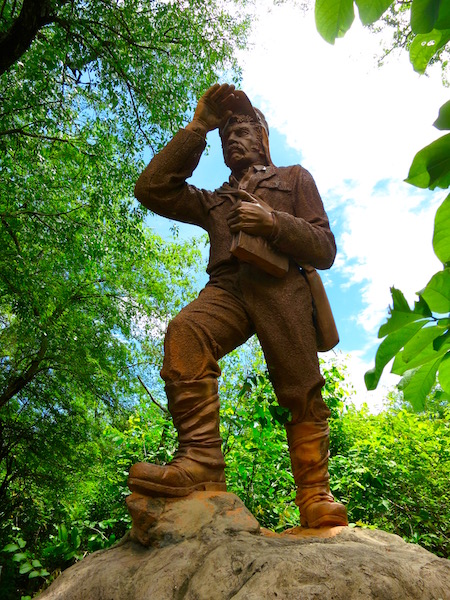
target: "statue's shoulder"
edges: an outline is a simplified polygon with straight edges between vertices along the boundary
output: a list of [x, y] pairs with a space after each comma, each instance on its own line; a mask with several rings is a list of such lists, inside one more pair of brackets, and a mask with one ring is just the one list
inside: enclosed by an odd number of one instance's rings
[[294, 165], [275, 167], [275, 171], [278, 176], [282, 179], [287, 179], [291, 180], [296, 179], [300, 179], [305, 176], [310, 176], [309, 172], [299, 164], [294, 164]]

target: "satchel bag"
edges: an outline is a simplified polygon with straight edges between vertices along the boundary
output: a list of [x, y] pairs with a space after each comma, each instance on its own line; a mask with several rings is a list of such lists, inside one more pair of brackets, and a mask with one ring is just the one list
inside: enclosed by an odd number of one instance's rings
[[303, 272], [309, 285], [313, 301], [314, 309], [314, 323], [316, 331], [317, 351], [324, 352], [330, 350], [338, 344], [339, 340], [339, 336], [333, 315], [323, 283], [320, 276], [313, 267], [307, 265], [302, 267]]

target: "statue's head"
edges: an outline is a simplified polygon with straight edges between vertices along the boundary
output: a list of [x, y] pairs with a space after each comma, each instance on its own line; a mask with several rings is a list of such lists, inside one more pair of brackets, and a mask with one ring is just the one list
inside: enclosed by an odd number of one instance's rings
[[260, 164], [267, 165], [271, 164], [268, 140], [269, 131], [266, 119], [260, 110], [253, 107], [250, 101], [243, 91], [237, 90], [233, 93], [234, 99], [231, 108], [234, 114], [220, 127], [219, 132], [221, 137], [224, 157], [225, 162], [234, 173], [244, 170], [253, 164]]

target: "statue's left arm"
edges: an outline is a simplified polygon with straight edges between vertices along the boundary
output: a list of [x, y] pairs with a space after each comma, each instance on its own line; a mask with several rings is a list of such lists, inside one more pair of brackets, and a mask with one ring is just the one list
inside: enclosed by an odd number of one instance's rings
[[[266, 237], [273, 247], [290, 257], [301, 266], [309, 265], [319, 269], [328, 269], [333, 264], [336, 253], [335, 239], [330, 229], [328, 218], [325, 212], [320, 196], [313, 179], [309, 172], [297, 165], [292, 167], [279, 169], [277, 174], [280, 178], [281, 185], [272, 187], [260, 187], [251, 195], [244, 191], [240, 191], [241, 200], [230, 213], [228, 223], [232, 233], [244, 232], [250, 235]], [[265, 197], [268, 202], [263, 202]], [[276, 209], [281, 204], [282, 208]]]

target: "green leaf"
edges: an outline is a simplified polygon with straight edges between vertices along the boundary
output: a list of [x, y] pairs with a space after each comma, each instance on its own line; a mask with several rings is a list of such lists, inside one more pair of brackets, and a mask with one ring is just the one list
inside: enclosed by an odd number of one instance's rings
[[448, 101], [440, 108], [438, 117], [433, 124], [433, 126], [440, 130], [450, 130], [450, 101]]
[[406, 401], [410, 403], [417, 412], [423, 411], [426, 398], [436, 381], [436, 372], [442, 359], [441, 357], [431, 363], [428, 363], [415, 370], [408, 372], [398, 384], [398, 388], [402, 390]]
[[433, 348], [435, 351], [439, 351], [442, 347], [448, 340], [448, 329], [446, 329], [444, 333], [433, 341]]
[[58, 535], [59, 539], [63, 542], [67, 542], [68, 540], [68, 534], [67, 527], [64, 525], [66, 524], [62, 524], [58, 526]]
[[414, 307], [413, 312], [420, 314], [425, 317], [430, 317], [432, 313], [424, 299], [420, 296], [419, 295], [419, 300], [414, 302]]
[[409, 171], [408, 177], [405, 181], [420, 188], [426, 188], [435, 189], [436, 187], [447, 188], [450, 184], [450, 134], [446, 134], [418, 152], [415, 157]]
[[393, 302], [393, 307], [389, 309], [390, 315], [386, 323], [381, 326], [377, 336], [381, 338], [403, 327], [409, 323], [423, 319], [424, 315], [424, 311], [423, 304], [420, 305], [420, 309], [418, 312], [412, 311], [402, 292], [392, 286], [391, 291]]
[[411, 311], [410, 313], [403, 313], [395, 311], [392, 311], [390, 316], [387, 322], [381, 326], [377, 336], [381, 338], [398, 330], [404, 327], [409, 324], [421, 320], [421, 326], [425, 325], [424, 324], [423, 317], [421, 314], [417, 314]]
[[411, 312], [409, 305], [403, 293], [398, 289], [392, 286], [390, 289], [393, 300], [393, 306], [394, 310], [398, 311]]
[[29, 579], [32, 579], [38, 577], [40, 575], [39, 571], [33, 570], [28, 574]]
[[359, 15], [361, 20], [364, 25], [368, 25], [378, 20], [387, 9], [392, 4], [392, 0], [355, 0], [358, 7]]
[[445, 264], [450, 262], [450, 196], [449, 194], [437, 210], [435, 218], [433, 241], [433, 246], [436, 256]]
[[434, 313], [445, 314], [450, 313], [450, 268], [447, 268], [435, 274], [421, 293], [430, 308]]
[[421, 352], [445, 331], [445, 327], [440, 327], [435, 325], [421, 328], [405, 345], [402, 354], [403, 360], [407, 363]]
[[431, 59], [450, 39], [450, 29], [440, 30], [434, 29], [429, 33], [416, 35], [412, 42], [409, 50], [410, 60], [415, 71], [419, 73], [424, 73], [428, 64]]
[[388, 362], [395, 356], [408, 340], [412, 338], [416, 333], [425, 323], [425, 321], [415, 321], [404, 326], [390, 334], [385, 338], [378, 348], [375, 359], [375, 368], [367, 372], [364, 377], [366, 386], [368, 390], [376, 389], [380, 378], [383, 371]]
[[9, 543], [11, 544], [7, 544], [2, 550], [2, 552], [7, 552], [9, 553], [14, 552], [19, 549], [19, 545], [15, 543]]
[[315, 17], [317, 30], [324, 39], [333, 45], [337, 37], [342, 37], [348, 31], [354, 19], [354, 15], [353, 0], [316, 0], [315, 9]]
[[442, 357], [448, 349], [450, 344], [450, 338], [437, 350], [435, 350], [433, 344], [430, 344], [415, 356], [406, 362], [403, 356], [403, 352], [399, 352], [395, 357], [391, 372], [398, 375], [403, 375], [408, 371], [418, 368], [425, 364]]
[[19, 572], [20, 574], [24, 574], [29, 573], [32, 569], [33, 571], [33, 566], [28, 562], [24, 562], [20, 567]]
[[13, 559], [14, 562], [20, 562], [25, 559], [27, 558], [27, 554], [22, 552], [23, 553], [18, 553], [14, 554]]
[[439, 382], [444, 391], [448, 394], [450, 394], [450, 351], [444, 357], [441, 362], [439, 366], [439, 370], [438, 375]]
[[413, 32], [417, 34], [427, 33], [432, 30], [438, 18], [441, 0], [413, 0], [411, 8], [411, 27]]
[[32, 566], [35, 568], [42, 568], [42, 565], [39, 560], [35, 559], [33, 560], [32, 561]]
[[439, 11], [439, 15], [437, 20], [434, 26], [436, 30], [437, 29], [441, 30], [450, 29], [450, 2], [447, 0], [441, 0]]

